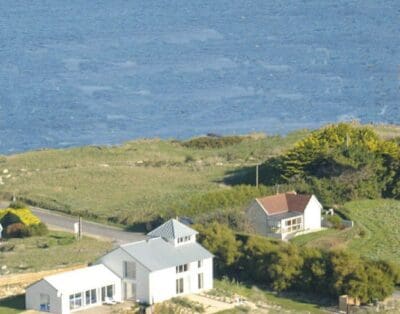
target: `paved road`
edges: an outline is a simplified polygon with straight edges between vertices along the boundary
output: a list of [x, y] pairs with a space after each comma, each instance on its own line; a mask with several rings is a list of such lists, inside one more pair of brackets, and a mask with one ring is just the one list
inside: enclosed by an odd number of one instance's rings
[[[142, 233], [128, 232], [118, 228], [89, 221], [83, 220], [82, 225], [83, 234], [85, 235], [97, 237], [106, 239], [117, 242], [119, 244], [141, 240], [147, 237]], [[79, 221], [77, 217], [61, 214], [56, 212], [35, 207], [30, 207], [33, 213], [39, 217], [50, 229], [56, 229], [70, 232], [74, 232], [74, 223]], [[0, 207], [5, 208], [9, 204], [1, 202]]]

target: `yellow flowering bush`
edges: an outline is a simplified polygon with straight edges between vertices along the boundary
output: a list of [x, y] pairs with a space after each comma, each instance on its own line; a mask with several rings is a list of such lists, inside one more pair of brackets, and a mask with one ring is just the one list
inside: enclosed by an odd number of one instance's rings
[[7, 208], [7, 209], [0, 210], [0, 222], [4, 216], [10, 213], [18, 217], [21, 222], [22, 223], [26, 226], [38, 225], [41, 222], [39, 218], [34, 215], [28, 208], [15, 209], [11, 208]]

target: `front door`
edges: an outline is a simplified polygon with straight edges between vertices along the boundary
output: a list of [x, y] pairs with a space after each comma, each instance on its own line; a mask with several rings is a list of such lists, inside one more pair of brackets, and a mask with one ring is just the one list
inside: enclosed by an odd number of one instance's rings
[[124, 292], [125, 300], [135, 300], [136, 298], [136, 285], [134, 283], [124, 282]]

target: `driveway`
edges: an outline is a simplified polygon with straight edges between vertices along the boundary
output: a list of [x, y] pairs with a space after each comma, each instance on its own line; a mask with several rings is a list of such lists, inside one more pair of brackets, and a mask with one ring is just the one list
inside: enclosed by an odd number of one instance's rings
[[[129, 232], [119, 228], [107, 225], [84, 220], [82, 220], [82, 230], [84, 235], [106, 239], [120, 244], [142, 240], [146, 238], [145, 234], [136, 232]], [[76, 217], [36, 207], [30, 207], [33, 213], [41, 219], [50, 229], [70, 232], [74, 232], [74, 223], [78, 222], [78, 217]], [[0, 208], [6, 208], [9, 204], [5, 202], [0, 202]]]

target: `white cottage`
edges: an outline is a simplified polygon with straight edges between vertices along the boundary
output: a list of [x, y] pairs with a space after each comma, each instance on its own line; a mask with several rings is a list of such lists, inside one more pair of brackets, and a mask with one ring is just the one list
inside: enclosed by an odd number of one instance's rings
[[29, 286], [26, 290], [26, 308], [44, 312], [57, 313], [69, 313], [75, 310], [80, 310], [100, 305], [107, 302], [114, 301], [121, 301], [121, 279], [103, 265], [99, 264], [91, 267], [83, 268], [46, 277], [39, 281]]
[[179, 222], [175, 219], [171, 219], [148, 234], [151, 238], [141, 241], [123, 245], [101, 258], [98, 262], [106, 266], [121, 278], [122, 282], [123, 299], [130, 299], [149, 304], [161, 302], [176, 296], [198, 292], [213, 288], [213, 255], [196, 242], [196, 231]]
[[26, 291], [26, 308], [59, 314], [66, 314], [105, 303], [133, 300], [143, 303], [151, 304], [164, 301], [173, 297], [187, 294], [196, 293], [213, 288], [213, 255], [196, 242], [196, 231], [174, 219], [173, 218], [148, 234], [149, 239], [122, 245], [105, 255], [93, 266], [56, 275], [47, 277], [28, 287]]
[[321, 218], [322, 206], [315, 195], [304, 195], [293, 192], [289, 192], [255, 199], [247, 209], [246, 214], [249, 221], [255, 232], [262, 235], [287, 240], [297, 235], [320, 230], [321, 228]]

